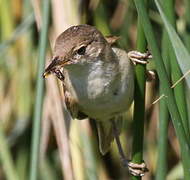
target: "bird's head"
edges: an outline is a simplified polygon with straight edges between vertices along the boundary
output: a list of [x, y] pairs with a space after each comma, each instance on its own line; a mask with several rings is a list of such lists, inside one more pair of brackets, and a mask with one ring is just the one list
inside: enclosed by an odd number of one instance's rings
[[51, 62], [47, 68], [46, 68], [44, 73], [43, 76], [45, 77], [50, 74], [54, 73], [62, 68], [73, 67], [70, 65], [82, 65], [85, 63], [90, 63], [94, 62], [97, 58], [100, 58], [105, 56], [105, 51], [107, 51], [111, 50], [110, 45], [103, 36], [100, 31], [98, 31], [95, 27], [88, 25], [79, 25], [77, 26], [73, 26], [68, 29], [65, 31], [60, 35], [58, 37], [55, 43], [55, 46], [53, 54], [53, 58]]

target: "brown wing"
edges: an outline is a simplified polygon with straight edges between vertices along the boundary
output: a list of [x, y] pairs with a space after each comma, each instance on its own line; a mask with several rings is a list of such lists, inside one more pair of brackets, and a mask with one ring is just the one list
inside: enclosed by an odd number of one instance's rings
[[[114, 139], [114, 134], [113, 123], [112, 125], [111, 120], [106, 120], [108, 121], [96, 121], [97, 130], [98, 134], [99, 148], [100, 151], [102, 155], [106, 154], [110, 149], [111, 144]], [[118, 136], [121, 132], [122, 126], [123, 121], [122, 116], [119, 116], [116, 120], [117, 128], [118, 132]]]
[[76, 118], [80, 120], [84, 119], [88, 117], [87, 115], [80, 111], [79, 110], [77, 102], [72, 97], [70, 93], [67, 89], [64, 83], [64, 82], [63, 80], [63, 85], [64, 97], [66, 106], [70, 113], [72, 117], [72, 118]]

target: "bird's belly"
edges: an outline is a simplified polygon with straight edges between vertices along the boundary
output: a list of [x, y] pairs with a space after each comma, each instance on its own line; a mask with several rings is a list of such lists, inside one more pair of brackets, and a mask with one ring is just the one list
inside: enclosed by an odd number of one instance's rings
[[75, 86], [75, 91], [73, 94], [77, 100], [79, 108], [79, 109], [90, 117], [96, 119], [104, 120], [105, 119], [109, 119], [116, 115], [121, 113], [127, 110], [129, 107], [133, 99], [133, 78], [128, 77], [124, 80], [126, 81], [121, 83], [119, 80], [116, 80], [109, 82], [108, 79], [102, 78], [96, 78], [92, 80], [87, 79], [89, 80], [86, 82], [80, 83], [80, 86], [78, 85]]
[[66, 85], [70, 91], [71, 96], [74, 98], [75, 102], [77, 102], [79, 110], [87, 115], [92, 118], [102, 120], [111, 118], [116, 115], [128, 110], [129, 107], [133, 99], [134, 83], [134, 79], [133, 68], [126, 56], [126, 58], [121, 58], [119, 66], [117, 63], [110, 63], [110, 62], [106, 64], [101, 61], [88, 65], [88, 67], [83, 66], [79, 68], [81, 69], [66, 72]]
[[129, 107], [132, 101], [133, 97], [133, 89], [129, 88], [126, 88], [124, 92], [110, 90], [105, 93], [99, 94], [99, 97], [95, 99], [88, 98], [88, 100], [84, 101], [84, 104], [81, 103], [81, 107], [84, 113], [85, 113], [90, 117], [96, 119], [104, 120], [105, 119], [109, 119], [113, 117], [118, 114], [120, 114], [127, 110]]

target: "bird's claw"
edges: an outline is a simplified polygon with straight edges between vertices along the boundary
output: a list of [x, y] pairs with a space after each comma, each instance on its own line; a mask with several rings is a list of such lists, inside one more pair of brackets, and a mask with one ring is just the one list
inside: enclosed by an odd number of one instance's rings
[[145, 163], [144, 162], [140, 164], [135, 163], [131, 162], [128, 163], [128, 168], [131, 175], [136, 176], [144, 176], [145, 173], [149, 171], [148, 168], [147, 168]]
[[140, 164], [131, 162], [125, 158], [121, 158], [122, 163], [124, 167], [128, 167], [129, 173], [134, 176], [141, 176], [141, 177], [145, 175], [145, 173], [149, 171], [145, 163], [143, 162]]
[[130, 51], [129, 53], [128, 51], [128, 56], [129, 58], [133, 63], [135, 66], [137, 63], [142, 64], [147, 64], [148, 63], [147, 59], [151, 59], [152, 57], [151, 53], [147, 51], [146, 53], [142, 53], [137, 51]]

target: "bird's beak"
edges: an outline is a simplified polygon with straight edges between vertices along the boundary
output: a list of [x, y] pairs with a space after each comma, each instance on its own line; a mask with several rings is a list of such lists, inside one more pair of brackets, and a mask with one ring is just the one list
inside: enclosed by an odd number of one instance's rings
[[73, 63], [68, 59], [66, 57], [64, 60], [60, 59], [57, 57], [56, 56], [45, 70], [43, 74], [43, 78], [45, 78], [51, 74], [56, 72], [56, 71], [61, 69], [64, 65], [71, 64]]
[[56, 70], [56, 69], [60, 64], [61, 61], [57, 58], [54, 58], [47, 68], [45, 70], [43, 74], [43, 78], [45, 78], [49, 75]]

